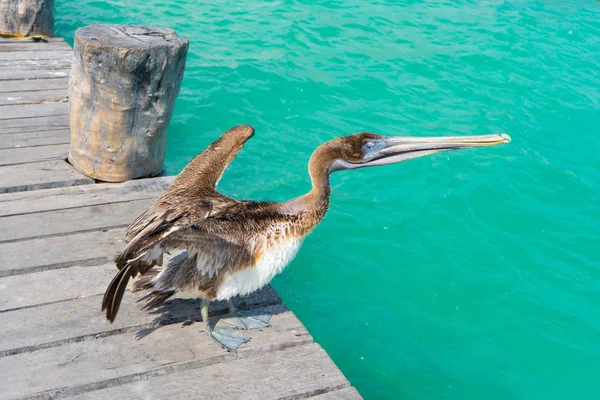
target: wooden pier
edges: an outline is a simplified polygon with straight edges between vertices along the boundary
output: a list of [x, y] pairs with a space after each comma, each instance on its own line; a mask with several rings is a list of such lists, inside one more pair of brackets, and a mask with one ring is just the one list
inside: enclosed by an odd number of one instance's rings
[[[125, 296], [118, 319], [110, 325], [100, 310], [102, 295], [116, 270], [112, 259], [124, 245], [125, 227], [152, 203], [171, 181], [172, 177], [136, 180], [118, 184], [99, 184], [76, 171], [65, 161], [70, 147], [69, 114], [67, 92], [72, 52], [63, 39], [53, 38], [44, 43], [0, 38], [0, 399], [111, 398], [127, 399], [198, 398], [223, 399], [360, 399], [359, 395], [294, 314], [284, 306], [270, 286], [249, 298], [239, 299], [240, 309], [267, 309], [274, 312], [270, 328], [243, 332], [252, 339], [233, 353], [228, 353], [201, 332], [200, 303], [195, 299], [176, 299], [152, 313], [140, 311], [135, 301], [139, 296], [129, 293]], [[224, 303], [211, 308], [213, 318], [225, 312]]]

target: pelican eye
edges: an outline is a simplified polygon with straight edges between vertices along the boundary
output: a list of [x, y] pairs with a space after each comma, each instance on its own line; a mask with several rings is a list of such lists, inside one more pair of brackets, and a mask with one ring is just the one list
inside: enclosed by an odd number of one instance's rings
[[368, 150], [372, 150], [375, 146], [376, 145], [372, 142], [368, 142], [363, 145], [363, 149]]

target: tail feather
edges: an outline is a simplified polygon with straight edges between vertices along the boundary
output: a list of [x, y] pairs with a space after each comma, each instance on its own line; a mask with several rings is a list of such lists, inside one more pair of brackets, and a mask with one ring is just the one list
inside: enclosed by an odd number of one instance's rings
[[106, 310], [106, 318], [112, 323], [117, 315], [122, 298], [127, 286], [128, 281], [132, 277], [134, 268], [130, 265], [127, 265], [120, 270], [110, 283], [104, 295], [102, 306], [102, 311]]

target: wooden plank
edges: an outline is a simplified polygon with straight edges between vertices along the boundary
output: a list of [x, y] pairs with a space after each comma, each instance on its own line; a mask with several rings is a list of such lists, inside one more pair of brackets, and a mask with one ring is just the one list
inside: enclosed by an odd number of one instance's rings
[[66, 88], [37, 91], [21, 92], [17, 93], [13, 92], [4, 93], [0, 93], [0, 106], [5, 105], [34, 104], [53, 102], [59, 102], [66, 103], [68, 100], [68, 89]]
[[0, 69], [0, 81], [11, 80], [19, 80], [42, 79], [64, 78], [68, 78], [70, 74], [70, 69], [65, 68], [59, 69], [48, 68], [46, 69]]
[[31, 69], [41, 69], [45, 68], [52, 69], [70, 69], [72, 62], [72, 57], [69, 56], [67, 57], [48, 59], [16, 59], [0, 60], [0, 70], [8, 68]]
[[[28, 39], [6, 38], [0, 38], [0, 49], [2, 44], [7, 43], [35, 43], [32, 39]], [[50, 43], [63, 43], [66, 41], [62, 38], [56, 37], [51, 37], [47, 38], [44, 38], [45, 42]]]
[[63, 144], [40, 146], [5, 149], [0, 149], [0, 166], [12, 165], [35, 162], [53, 160], [63, 160], [67, 158], [69, 151], [70, 145], [68, 142], [67, 144]]
[[95, 231], [59, 236], [54, 236], [15, 242], [0, 243], [0, 277], [63, 268], [75, 265], [99, 265], [111, 262], [124, 247], [125, 227], [107, 230]]
[[[96, 265], [112, 261], [124, 246], [125, 228], [71, 234], [64, 236], [53, 236], [14, 242], [0, 243], [0, 253], [2, 257], [0, 263], [0, 277], [31, 272], [62, 268], [79, 263], [87, 265]], [[168, 186], [174, 177], [161, 177], [113, 184], [88, 185], [24, 192], [0, 194], [0, 216], [16, 215], [44, 211], [64, 209], [122, 201], [145, 199], [152, 201]], [[122, 215], [122, 223], [127, 226], [142, 210], [136, 214]], [[27, 251], [36, 248], [35, 252]]]
[[5, 148], [16, 148], [47, 145], [64, 144], [70, 143], [70, 129], [57, 129], [55, 130], [48, 130], [33, 132], [18, 132], [0, 136], [0, 149]]
[[154, 203], [154, 199], [144, 199], [127, 201], [119, 203], [113, 203], [53, 211], [49, 211], [20, 215], [13, 215], [0, 218], [0, 242], [17, 240], [35, 237], [55, 235], [81, 231], [99, 230], [105, 228], [122, 227], [128, 225], [132, 218], [140, 214]]
[[[174, 180], [175, 176], [162, 177], [134, 180], [121, 183], [111, 183], [68, 187], [6, 194], [0, 194], [0, 216], [55, 210], [116, 202], [145, 199], [152, 199], [158, 197]], [[132, 222], [136, 215], [123, 215], [124, 222]]]
[[95, 183], [92, 179], [87, 177], [76, 171], [67, 163], [61, 160], [50, 161], [35, 163], [22, 164], [0, 167], [0, 193], [6, 193], [30, 190], [88, 184]]
[[[23, 118], [42, 117], [61, 115], [69, 115], [69, 105], [66, 103], [48, 103], [46, 104], [16, 105], [8, 105], [0, 106], [0, 120], [10, 120]], [[0, 124], [4, 125], [4, 121]]]
[[68, 84], [69, 80], [67, 76], [66, 78], [37, 79], [35, 80], [4, 80], [0, 86], [0, 93], [11, 93], [14, 98], [26, 92], [37, 92], [51, 90], [68, 90]]
[[[180, 323], [189, 320], [200, 320], [200, 299], [172, 299], [159, 309], [150, 313], [139, 310], [137, 302], [144, 293], [127, 293], [124, 297], [118, 316], [114, 323], [110, 324], [101, 309], [102, 296], [83, 297], [68, 301], [41, 305], [0, 313], [0, 358], [63, 345], [70, 343], [129, 332], [138, 332], [143, 329], [148, 330], [167, 324]], [[243, 309], [279, 304], [281, 299], [269, 285], [249, 297], [236, 300], [237, 304]], [[211, 306], [211, 315], [222, 314], [226, 309], [225, 302], [214, 302]]]
[[34, 52], [26, 51], [18, 51], [4, 52], [0, 51], [0, 61], [15, 60], [50, 60], [64, 58], [72, 58], [72, 49], [59, 50], [61, 51], [53, 50], [42, 50]]
[[42, 131], [46, 131], [54, 129], [69, 129], [69, 115], [62, 115], [58, 116], [53, 116], [35, 117], [4, 120], [0, 123], [2, 127], [0, 131], [0, 138], [4, 140], [3, 135], [9, 135], [15, 133], [29, 132]]
[[63, 39], [62, 43], [61, 41], [50, 42], [46, 43], [42, 42], [28, 42], [24, 41], [18, 42], [6, 42], [0, 43], [0, 52], [19, 52], [26, 51], [30, 52], [45, 51], [66, 51], [72, 49]]
[[236, 355], [229, 354], [213, 342], [203, 333], [199, 332], [199, 323], [183, 326], [177, 324], [164, 326], [139, 340], [133, 332], [79, 342], [69, 343], [62, 346], [37, 351], [34, 358], [29, 353], [0, 358], [0, 371], [5, 371], [2, 375], [3, 381], [11, 383], [4, 388], [0, 398], [7, 398], [37, 395], [44, 399], [56, 394], [57, 390], [65, 390], [69, 394], [77, 394], [94, 388], [109, 387], [116, 384], [129, 382], [180, 370], [191, 369], [222, 363], [235, 367], [231, 362], [241, 357], [247, 357], [276, 349], [308, 344], [313, 340], [299, 320], [282, 305], [261, 309], [275, 313], [270, 322], [272, 326], [261, 331], [249, 331], [244, 334], [253, 337], [251, 341], [241, 346]]
[[349, 387], [344, 389], [333, 391], [315, 396], [309, 398], [312, 400], [358, 400], [363, 399], [358, 392], [354, 387]]
[[292, 347], [277, 351], [267, 352], [225, 363], [220, 363], [196, 369], [191, 369], [138, 382], [134, 382], [83, 393], [75, 391], [71, 392], [80, 399], [147, 398], [197, 398], [199, 394], [209, 394], [210, 399], [219, 400], [242, 399], [302, 399], [314, 395], [342, 389], [351, 385], [329, 358], [324, 350], [316, 342], [304, 345]]
[[[0, 278], [0, 312], [43, 304], [93, 295], [101, 295], [117, 271], [114, 262], [97, 266], [90, 267], [80, 266], [75, 266], [68, 268]], [[36, 295], [31, 294], [33, 288]], [[62, 251], [69, 252], [64, 247]]]

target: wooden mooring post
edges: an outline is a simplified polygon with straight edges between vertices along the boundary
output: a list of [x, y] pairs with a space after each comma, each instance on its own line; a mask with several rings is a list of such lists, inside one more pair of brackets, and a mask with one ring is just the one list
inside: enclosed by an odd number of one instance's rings
[[19, 36], [30, 36], [37, 35], [54, 36], [54, 0], [0, 0], [0, 34]]
[[69, 86], [71, 141], [69, 160], [74, 167], [87, 176], [103, 181], [120, 182], [136, 178], [155, 176], [162, 172], [166, 143], [166, 134], [183, 76], [189, 40], [178, 36], [172, 29], [144, 26], [94, 25], [78, 29], [75, 34], [74, 54]]

